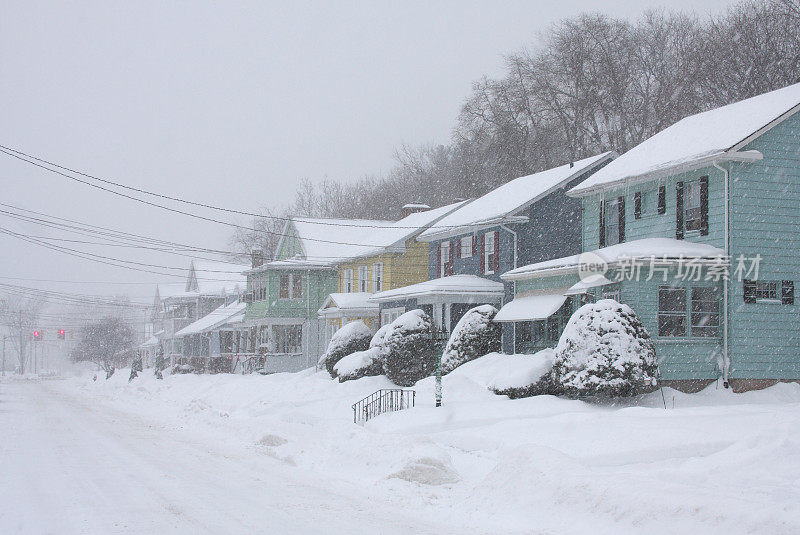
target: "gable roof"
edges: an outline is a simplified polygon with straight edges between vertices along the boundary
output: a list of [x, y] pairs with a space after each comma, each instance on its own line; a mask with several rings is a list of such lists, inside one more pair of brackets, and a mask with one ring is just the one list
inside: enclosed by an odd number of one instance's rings
[[284, 259], [265, 264], [264, 268], [289, 267], [293, 264], [300, 267], [307, 266], [323, 267], [358, 258], [380, 254], [384, 252], [404, 252], [405, 242], [424, 229], [432, 225], [467, 202], [462, 201], [439, 208], [413, 213], [398, 221], [330, 219], [295, 217], [288, 221], [278, 246], [279, 251], [288, 233], [289, 225], [293, 226], [294, 234], [300, 242], [302, 251], [300, 258]]
[[441, 219], [434, 227], [427, 230], [420, 235], [420, 241], [429, 241], [470, 231], [477, 226], [493, 225], [510, 222], [509, 218], [575, 178], [615, 157], [615, 153], [608, 152], [530, 175], [517, 178], [489, 192]]
[[646, 140], [622, 155], [570, 191], [571, 196], [582, 196], [638, 178], [655, 178], [710, 165], [715, 161], [751, 161], [759, 159], [761, 155], [755, 151], [738, 152], [742, 147], [800, 109], [800, 83], [685, 118]]

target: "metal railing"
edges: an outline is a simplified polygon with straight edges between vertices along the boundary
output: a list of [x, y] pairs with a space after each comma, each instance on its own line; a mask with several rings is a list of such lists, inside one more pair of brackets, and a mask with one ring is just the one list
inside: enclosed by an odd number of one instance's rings
[[354, 413], [354, 423], [365, 422], [383, 413], [407, 409], [415, 406], [415, 390], [391, 389], [381, 389], [366, 397], [352, 405]]
[[234, 373], [248, 374], [263, 368], [264, 364], [264, 357], [265, 356], [253, 353], [235, 353], [231, 354], [223, 353], [222, 356], [230, 355], [231, 361], [231, 372]]

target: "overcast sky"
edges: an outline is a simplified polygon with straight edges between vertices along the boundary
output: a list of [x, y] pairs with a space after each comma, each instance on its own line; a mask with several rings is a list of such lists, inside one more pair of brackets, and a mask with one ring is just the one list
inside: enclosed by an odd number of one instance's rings
[[[725, 8], [727, 0], [659, 0], [474, 2], [128, 2], [0, 2], [0, 143], [94, 175], [183, 198], [253, 211], [260, 206], [289, 203], [298, 179], [352, 179], [391, 168], [393, 149], [405, 143], [447, 142], [460, 106], [476, 79], [503, 73], [503, 54], [536, 44], [536, 35], [558, 19], [593, 10], [631, 19], [652, 6], [695, 11], [702, 15]], [[225, 248], [231, 228], [172, 214], [92, 189], [0, 154], [0, 202], [143, 235], [214, 248]], [[153, 282], [177, 280], [81, 260], [0, 234], [0, 282], [64, 291], [98, 294], [129, 293], [138, 299], [153, 297]], [[162, 254], [62, 242], [81, 250], [157, 264], [186, 267], [190, 259]], [[0, 228], [36, 235], [81, 238], [31, 224], [22, 224], [0, 214]], [[10, 278], [68, 280], [72, 283], [50, 283]]]

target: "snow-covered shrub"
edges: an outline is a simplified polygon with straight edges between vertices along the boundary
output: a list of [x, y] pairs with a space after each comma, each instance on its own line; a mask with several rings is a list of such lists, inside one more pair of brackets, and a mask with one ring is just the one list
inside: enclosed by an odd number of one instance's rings
[[432, 339], [433, 323], [429, 315], [420, 309], [416, 309], [403, 314], [395, 320], [387, 331], [383, 348], [383, 371], [391, 381], [400, 386], [411, 386], [421, 379], [430, 376], [435, 370], [438, 357], [435, 344]]
[[656, 385], [657, 362], [654, 346], [646, 329], [630, 307], [609, 298], [584, 305], [572, 315], [560, 339], [555, 351], [552, 378], [557, 391], [571, 397], [598, 396], [620, 397], [634, 395], [653, 390]]
[[375, 376], [383, 374], [383, 348], [386, 334], [392, 324], [386, 324], [379, 329], [372, 338], [369, 344], [369, 348], [364, 351], [358, 351], [344, 357], [334, 366], [334, 370], [340, 382], [357, 379], [368, 376]]
[[528, 354], [502, 355], [506, 359], [494, 365], [494, 375], [486, 386], [497, 395], [505, 395], [513, 399], [553, 393], [552, 369], [554, 358], [554, 349], [546, 348], [536, 353]]
[[492, 320], [498, 312], [494, 306], [486, 304], [470, 309], [459, 321], [453, 330], [442, 356], [442, 374], [448, 373], [457, 367], [469, 361], [490, 353], [500, 351], [501, 345], [501, 326]]
[[166, 367], [166, 361], [164, 355], [163, 347], [159, 345], [156, 356], [154, 368], [154, 374], [157, 379], [163, 379], [163, 372]]
[[356, 320], [346, 324], [334, 333], [323, 357], [325, 366], [332, 377], [336, 377], [336, 373], [334, 367], [342, 358], [357, 351], [362, 351], [368, 349], [370, 341], [374, 335], [364, 322], [360, 320]]
[[131, 370], [129, 378], [129, 383], [138, 376], [138, 372], [143, 372], [143, 367], [142, 356], [138, 352], [136, 356], [133, 360], [131, 366]]

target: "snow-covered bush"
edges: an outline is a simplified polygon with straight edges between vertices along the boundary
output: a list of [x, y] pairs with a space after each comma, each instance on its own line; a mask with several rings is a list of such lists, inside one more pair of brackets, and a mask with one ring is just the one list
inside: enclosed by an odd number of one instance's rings
[[383, 348], [383, 371], [391, 381], [400, 386], [412, 386], [420, 379], [430, 376], [435, 370], [438, 357], [435, 344], [432, 339], [433, 323], [429, 315], [420, 309], [416, 309], [405, 313], [396, 319], [387, 331]]
[[379, 329], [372, 338], [369, 344], [369, 349], [362, 351], [358, 351], [344, 357], [334, 366], [334, 370], [340, 382], [357, 379], [368, 376], [375, 376], [383, 374], [383, 348], [386, 334], [392, 324], [386, 324]]
[[492, 320], [498, 312], [494, 306], [486, 304], [470, 309], [459, 321], [453, 330], [442, 356], [442, 373], [446, 374], [463, 364], [474, 359], [490, 353], [500, 351], [501, 345], [501, 326]]
[[630, 307], [609, 298], [582, 306], [572, 315], [556, 347], [552, 375], [554, 385], [559, 392], [571, 397], [598, 396], [618, 397], [629, 396], [653, 390], [656, 385], [657, 362], [654, 346], [646, 329]]
[[505, 395], [513, 399], [553, 393], [552, 370], [554, 358], [554, 349], [546, 348], [536, 353], [528, 354], [502, 355], [505, 359], [494, 365], [494, 373], [492, 378], [486, 386], [497, 395]]
[[336, 373], [334, 367], [342, 358], [355, 352], [368, 349], [370, 341], [374, 335], [364, 322], [360, 320], [356, 320], [348, 323], [336, 331], [333, 335], [325, 353], [321, 360], [332, 377], [336, 377]]
[[166, 361], [164, 355], [163, 347], [160, 344], [157, 350], [154, 368], [154, 374], [157, 379], [163, 379], [163, 372], [166, 367]]
[[143, 372], [143, 367], [142, 356], [137, 352], [136, 356], [133, 360], [131, 366], [131, 370], [129, 378], [129, 383], [138, 376], [138, 372]]

